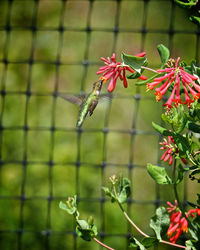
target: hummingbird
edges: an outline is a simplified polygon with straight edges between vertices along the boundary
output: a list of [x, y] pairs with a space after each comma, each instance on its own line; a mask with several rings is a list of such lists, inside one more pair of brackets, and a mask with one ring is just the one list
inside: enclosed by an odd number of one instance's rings
[[78, 118], [77, 122], [76, 127], [79, 128], [81, 127], [85, 119], [88, 114], [91, 116], [98, 103], [100, 95], [100, 92], [103, 84], [103, 80], [99, 80], [93, 84], [93, 88], [91, 92], [85, 97], [70, 96], [70, 95], [59, 94], [59, 96], [72, 103], [79, 105], [80, 107]]

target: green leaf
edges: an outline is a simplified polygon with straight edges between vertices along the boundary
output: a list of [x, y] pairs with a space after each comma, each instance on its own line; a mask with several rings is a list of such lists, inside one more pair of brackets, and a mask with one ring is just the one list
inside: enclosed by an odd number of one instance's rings
[[179, 165], [178, 168], [178, 176], [176, 180], [175, 184], [179, 184], [183, 179], [185, 171], [185, 169], [181, 166], [183, 165]]
[[170, 53], [167, 47], [166, 48], [163, 44], [159, 44], [157, 47], [157, 49], [159, 53], [161, 59], [162, 67], [164, 67], [168, 60], [170, 55]]
[[197, 200], [197, 204], [200, 205], [200, 194], [197, 194], [198, 198]]
[[112, 202], [116, 201], [122, 204], [123, 203], [125, 203], [130, 195], [131, 191], [130, 186], [130, 180], [126, 178], [122, 177], [116, 177], [115, 175], [114, 180], [112, 176], [110, 179], [112, 184], [111, 191], [110, 189], [106, 187], [102, 187], [106, 195], [110, 197]]
[[199, 250], [200, 248], [200, 243], [197, 239], [196, 241], [194, 240], [188, 240], [185, 242], [186, 246], [186, 250]]
[[93, 225], [94, 224], [94, 220], [93, 216], [90, 216], [87, 220], [89, 226]]
[[189, 19], [191, 21], [194, 23], [198, 24], [199, 26], [200, 24], [200, 17], [194, 16], [190, 16]]
[[152, 218], [150, 221], [150, 227], [155, 231], [157, 239], [160, 240], [162, 240], [162, 235], [165, 235], [168, 229], [170, 222], [169, 216], [165, 207], [159, 207], [156, 211], [156, 213]]
[[118, 194], [117, 196], [118, 202], [122, 204], [123, 203], [125, 203], [130, 195], [131, 191], [130, 186], [130, 180], [126, 178], [122, 177], [121, 177], [119, 182], [118, 185]]
[[111, 196], [111, 193], [108, 187], [102, 187], [103, 192], [104, 191], [106, 195]]
[[144, 247], [148, 248], [152, 246], [153, 246], [159, 242], [157, 238], [153, 237], [145, 237], [147, 238], [143, 238], [141, 242]]
[[187, 128], [191, 131], [196, 133], [200, 133], [200, 126], [197, 124], [193, 122], [189, 121], [188, 121], [186, 125]]
[[187, 121], [187, 117], [184, 113], [184, 115], [180, 117], [179, 122], [177, 124], [176, 133], [181, 133], [184, 129], [186, 125]]
[[150, 175], [156, 182], [156, 183], [161, 184], [172, 184], [172, 180], [171, 179], [168, 175], [164, 167], [161, 167], [150, 164], [147, 164], [147, 170]]
[[173, 138], [177, 147], [178, 147], [179, 151], [179, 155], [183, 157], [184, 156], [187, 154], [189, 154], [191, 150], [190, 145], [187, 138], [179, 134], [173, 133], [172, 134]]
[[88, 225], [87, 221], [83, 220], [77, 220], [77, 222], [79, 226], [79, 228], [81, 228], [83, 230], [89, 229], [89, 223]]
[[136, 79], [140, 77], [142, 75], [140, 73], [136, 72], [132, 74], [131, 74], [128, 76], [126, 77], [129, 79]]
[[194, 217], [192, 221], [189, 221], [189, 231], [193, 239], [198, 241], [199, 239], [200, 241], [200, 220], [199, 216], [195, 216], [197, 217]]
[[102, 187], [102, 188], [106, 195], [110, 197], [111, 198], [111, 202], [113, 202], [117, 201], [117, 197], [110, 191], [108, 187]]
[[59, 207], [59, 208], [64, 210], [68, 212], [69, 214], [73, 214], [77, 213], [78, 214], [76, 202], [76, 196], [72, 197], [69, 197], [67, 201], [65, 202], [67, 203], [65, 203], [61, 201], [60, 200]]
[[197, 169], [193, 171], [189, 174], [193, 176], [197, 174], [200, 174], [200, 169]]
[[139, 57], [130, 55], [123, 53], [122, 54], [122, 59], [124, 63], [124, 64], [129, 66], [133, 69], [140, 74], [141, 74], [141, 67], [144, 66], [147, 61], [148, 60], [144, 57]]
[[156, 74], [146, 80], [142, 81], [139, 81], [135, 84], [138, 85], [145, 85], [150, 82], [155, 78], [161, 74]]
[[[143, 68], [142, 68], [140, 73], [137, 72], [137, 71], [133, 73], [126, 77], [129, 79], [138, 79], [141, 75], [145, 69]], [[143, 66], [146, 66], [148, 64], [147, 61], [146, 62]]]
[[199, 121], [200, 119], [200, 109], [197, 109], [196, 111], [196, 115], [198, 118]]
[[192, 207], [195, 208], [197, 208], [197, 205], [191, 202], [187, 201], [187, 204]]
[[60, 208], [68, 212], [68, 208], [66, 204], [64, 202], [60, 201], [59, 205], [59, 209]]
[[96, 226], [94, 224], [92, 227], [92, 236], [94, 237], [98, 235], [98, 231]]
[[98, 228], [94, 225], [90, 225], [84, 220], [77, 220], [77, 223], [76, 232], [78, 236], [87, 241], [91, 241], [91, 239], [92, 239], [98, 234], [97, 229]]
[[187, 2], [186, 2], [179, 0], [174, 0], [176, 3], [182, 7], [186, 7], [189, 8], [196, 5], [198, 1], [199, 0], [190, 0]]
[[91, 231], [89, 230], [83, 230], [77, 226], [76, 228], [76, 232], [78, 236], [82, 238], [83, 240], [87, 241], [91, 241], [93, 237], [91, 235]]
[[197, 77], [198, 77], [198, 81], [200, 84], [200, 66], [199, 68], [196, 64], [196, 62], [192, 61], [191, 64], [191, 72], [188, 72], [191, 74]]
[[161, 134], [165, 136], [169, 136], [173, 135], [173, 132], [172, 132], [161, 126], [153, 122], [152, 121], [152, 125], [155, 130]]
[[186, 124], [188, 119], [184, 109], [184, 106], [182, 105], [177, 106], [179, 107], [171, 107], [173, 108], [169, 111], [171, 112], [165, 112], [162, 116], [163, 121], [168, 122], [173, 125], [173, 127], [176, 132], [177, 133], [181, 133], [185, 127]]
[[183, 157], [188, 154], [190, 153], [191, 149], [190, 145], [187, 138], [177, 133], [173, 132], [170, 131], [159, 125], [152, 122], [152, 125], [155, 130], [161, 134], [165, 136], [172, 136], [174, 140], [177, 147], [178, 147], [180, 156]]
[[146, 250], [146, 249], [143, 245], [143, 244], [138, 241], [135, 237], [131, 237], [130, 239], [130, 243], [129, 247], [134, 248], [138, 248], [138, 246], [140, 250]]

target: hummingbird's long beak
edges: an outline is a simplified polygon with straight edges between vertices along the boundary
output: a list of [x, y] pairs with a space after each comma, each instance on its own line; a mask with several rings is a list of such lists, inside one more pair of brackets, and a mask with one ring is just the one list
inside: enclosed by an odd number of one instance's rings
[[104, 77], [102, 76], [98, 79], [102, 80], [102, 83], [104, 83], [108, 80]]
[[104, 81], [102, 80], [100, 80], [99, 89], [98, 87], [99, 91], [100, 91], [102, 87]]

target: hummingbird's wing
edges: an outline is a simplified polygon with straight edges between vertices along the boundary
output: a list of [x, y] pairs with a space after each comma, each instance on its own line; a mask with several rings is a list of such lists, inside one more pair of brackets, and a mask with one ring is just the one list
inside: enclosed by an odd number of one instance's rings
[[89, 110], [90, 117], [93, 113], [93, 112], [96, 107], [98, 103], [99, 102], [95, 100], [93, 101], [92, 102], [90, 106], [88, 112]]
[[82, 96], [80, 97], [72, 95], [60, 94], [58, 94], [58, 96], [72, 103], [80, 106], [82, 104], [84, 97]]
[[99, 103], [106, 102], [112, 101], [111, 100], [113, 96], [111, 93], [102, 93], [104, 94], [100, 94], [99, 99]]

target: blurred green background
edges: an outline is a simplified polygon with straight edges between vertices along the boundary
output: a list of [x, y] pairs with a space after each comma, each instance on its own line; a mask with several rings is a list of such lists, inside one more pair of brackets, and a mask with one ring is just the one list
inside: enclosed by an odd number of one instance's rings
[[[197, 49], [200, 45], [196, 33], [197, 27], [188, 21], [189, 13], [172, 4], [170, 0], [133, 1], [129, 0], [116, 1], [102, 0], [91, 1], [33, 0], [0, 0], [0, 74], [1, 80], [0, 111], [1, 128], [0, 147], [0, 244], [1, 250], [27, 249], [31, 250], [40, 249], [93, 249], [100, 249], [93, 241], [89, 243], [75, 237], [73, 233], [75, 227], [73, 219], [58, 208], [58, 202], [77, 193], [79, 198], [79, 209], [83, 218], [93, 215], [99, 231], [105, 234], [104, 242], [116, 249], [128, 249], [127, 232], [132, 230], [115, 204], [103, 200], [102, 185], [106, 185], [109, 177], [117, 172], [132, 179], [132, 194], [133, 202], [127, 205], [130, 216], [147, 234], [153, 234], [147, 223], [155, 210], [155, 201], [175, 200], [172, 191], [169, 187], [158, 187], [148, 175], [145, 168], [147, 162], [158, 164], [160, 156], [158, 143], [159, 139], [151, 127], [151, 121], [161, 123], [162, 103], [156, 103], [153, 94], [145, 92], [145, 87], [137, 88], [134, 81], [129, 81], [129, 89], [124, 89], [119, 81], [111, 101], [102, 102], [96, 109], [92, 117], [86, 118], [81, 135], [75, 128], [78, 112], [78, 108], [62, 99], [54, 97], [55, 92], [74, 94], [90, 91], [93, 82], [97, 80], [96, 72], [101, 64], [100, 57], [111, 56], [115, 50], [118, 60], [122, 51], [133, 55], [146, 50], [151, 67], [160, 67], [156, 46], [161, 43], [171, 48], [172, 57], [180, 56], [186, 61], [199, 56]], [[185, 182], [180, 188], [182, 198], [195, 201], [196, 183]], [[173, 249], [160, 245], [157, 249]], [[106, 93], [106, 85], [101, 92]], [[137, 132], [131, 134], [132, 129]], [[135, 98], [136, 93], [140, 98]]]

